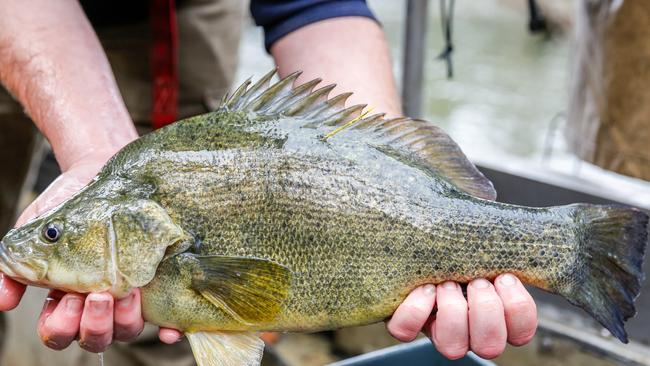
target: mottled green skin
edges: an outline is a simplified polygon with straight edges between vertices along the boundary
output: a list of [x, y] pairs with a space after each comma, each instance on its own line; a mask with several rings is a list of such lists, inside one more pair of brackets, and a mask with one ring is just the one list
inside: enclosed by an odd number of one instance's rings
[[100, 180], [119, 177], [140, 190], [127, 194], [156, 201], [165, 208], [175, 222], [198, 240], [189, 251], [196, 254], [238, 256], [269, 259], [290, 269], [293, 277], [289, 292], [277, 317], [269, 322], [244, 325], [232, 319], [190, 288], [192, 262], [190, 253], [177, 255], [162, 262], [153, 281], [143, 289], [143, 310], [148, 321], [185, 330], [320, 330], [375, 322], [390, 316], [409, 291], [423, 283], [450, 280], [465, 282], [478, 277], [491, 278], [506, 271], [515, 273], [528, 283], [562, 294], [571, 288], [571, 269], [576, 267], [575, 226], [570, 208], [534, 209], [507, 205], [476, 199], [459, 192], [438, 177], [385, 155], [379, 150], [360, 142], [359, 132], [347, 131], [324, 141], [316, 138], [318, 131], [299, 127], [299, 121], [288, 118], [278, 121], [249, 121], [243, 113], [221, 111], [183, 121], [141, 139], [124, 150], [108, 164]]

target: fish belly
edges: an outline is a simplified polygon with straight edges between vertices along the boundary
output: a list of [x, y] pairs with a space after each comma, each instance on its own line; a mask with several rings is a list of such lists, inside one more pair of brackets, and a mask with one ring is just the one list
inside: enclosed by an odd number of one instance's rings
[[[259, 202], [247, 209], [218, 211], [219, 220], [198, 220], [209, 223], [211, 230], [198, 226], [190, 230], [204, 234], [195, 250], [197, 255], [215, 255], [266, 259], [287, 267], [292, 274], [290, 289], [277, 318], [268, 323], [244, 325], [233, 320], [191, 289], [191, 280], [181, 262], [172, 261], [159, 267], [159, 272], [150, 288], [157, 287], [157, 309], [169, 313], [163, 325], [195, 329], [315, 331], [376, 322], [388, 317], [411, 290], [419, 285], [453, 280], [465, 283], [475, 278], [492, 278], [501, 273], [510, 272], [520, 276], [525, 282], [547, 289], [553, 289], [555, 282], [569, 272], [574, 253], [573, 244], [567, 242], [566, 222], [563, 217], [552, 212], [529, 214], [501, 212], [500, 216], [495, 216], [495, 207], [477, 207], [469, 214], [467, 205], [457, 203], [431, 218], [429, 227], [417, 226], [406, 220], [388, 217], [384, 212], [369, 210], [341, 213], [305, 200], [301, 201], [275, 195], [271, 207]], [[180, 320], [182, 324], [170, 324]]]

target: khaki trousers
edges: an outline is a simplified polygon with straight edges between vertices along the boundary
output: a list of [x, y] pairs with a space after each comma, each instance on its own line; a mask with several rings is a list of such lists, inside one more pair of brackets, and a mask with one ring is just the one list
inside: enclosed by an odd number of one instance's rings
[[[177, 13], [179, 36], [179, 119], [206, 112], [205, 102], [207, 98], [219, 98], [230, 88], [237, 61], [237, 51], [245, 2], [234, 0], [186, 0], [180, 4]], [[0, 236], [14, 223], [22, 197], [29, 197], [42, 155], [42, 139], [20, 107], [4, 90], [0, 89], [0, 161], [3, 171], [0, 175]], [[98, 356], [84, 351], [74, 344], [63, 351], [52, 351], [41, 343], [36, 332], [36, 323], [47, 291], [43, 289], [29, 288], [18, 309], [5, 314], [0, 323], [0, 366], [68, 366], [99, 365]], [[133, 119], [141, 131], [148, 130], [151, 101], [151, 83], [149, 63], [149, 25], [144, 23], [96, 29], [116, 76], [120, 90]], [[116, 343], [104, 353], [105, 366], [182, 366], [195, 364], [186, 340], [170, 346], [158, 342], [156, 328], [148, 325], [137, 341], [128, 344]]]

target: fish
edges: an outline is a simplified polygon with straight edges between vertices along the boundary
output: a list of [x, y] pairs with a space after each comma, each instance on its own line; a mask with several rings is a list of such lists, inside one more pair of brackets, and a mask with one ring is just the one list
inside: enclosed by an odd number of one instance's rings
[[109, 160], [95, 179], [70, 199], [20, 227], [10, 230], [0, 243], [0, 271], [26, 284], [82, 293], [105, 290], [119, 298], [134, 288], [141, 288], [143, 316], [147, 322], [185, 331], [199, 365], [259, 365], [264, 346], [257, 331], [311, 332], [378, 322], [389, 318], [408, 293], [420, 285], [450, 280], [466, 283], [476, 278], [493, 279], [505, 271], [517, 275], [523, 282], [561, 296], [589, 313], [623, 343], [629, 341], [623, 323], [636, 314], [634, 303], [644, 278], [642, 267], [647, 240], [648, 214], [628, 206], [579, 204], [541, 208], [527, 207], [495, 202], [496, 190], [445, 132], [427, 121], [364, 112], [366, 105], [345, 106], [350, 93], [329, 97], [334, 85], [316, 88], [320, 78], [298, 85], [299, 72], [273, 82], [274, 70], [253, 84], [250, 79], [223, 100], [215, 111], [176, 122], [133, 141]]

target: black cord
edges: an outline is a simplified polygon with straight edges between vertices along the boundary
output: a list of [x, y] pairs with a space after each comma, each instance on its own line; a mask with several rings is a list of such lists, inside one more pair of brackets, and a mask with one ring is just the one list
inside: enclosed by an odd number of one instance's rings
[[447, 7], [447, 0], [440, 0], [440, 8], [441, 22], [444, 40], [445, 40], [445, 46], [442, 52], [437, 57], [437, 59], [445, 60], [447, 67], [447, 78], [451, 79], [453, 76], [453, 64], [452, 60], [453, 46], [452, 38], [453, 22], [453, 15], [455, 0], [449, 0], [449, 7]]

